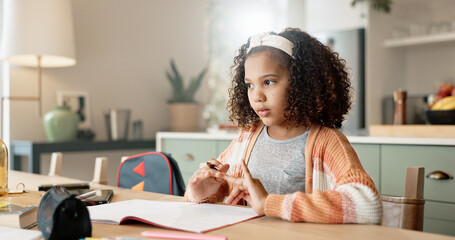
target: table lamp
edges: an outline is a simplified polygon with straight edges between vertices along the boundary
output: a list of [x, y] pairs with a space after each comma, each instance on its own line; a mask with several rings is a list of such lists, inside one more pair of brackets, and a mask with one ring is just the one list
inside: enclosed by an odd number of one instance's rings
[[[0, 59], [16, 65], [30, 67], [36, 67], [38, 75], [37, 96], [6, 96], [2, 97], [2, 119], [3, 117], [3, 100], [34, 101], [38, 102], [38, 113], [41, 117], [42, 106], [41, 101], [42, 97], [41, 88], [41, 68], [62, 67], [76, 65], [72, 13], [71, 3], [70, 0], [4, 0], [3, 15], [3, 29], [0, 53]], [[8, 85], [10, 79], [3, 79]]]

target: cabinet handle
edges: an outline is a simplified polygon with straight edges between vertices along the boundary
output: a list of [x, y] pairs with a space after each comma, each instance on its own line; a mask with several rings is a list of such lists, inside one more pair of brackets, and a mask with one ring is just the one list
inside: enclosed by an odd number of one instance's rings
[[184, 155], [184, 159], [190, 161], [194, 160], [194, 156], [192, 154], [188, 153]]
[[434, 171], [427, 174], [426, 177], [427, 178], [439, 180], [448, 180], [453, 179], [453, 176], [448, 173], [438, 170], [436, 171]]

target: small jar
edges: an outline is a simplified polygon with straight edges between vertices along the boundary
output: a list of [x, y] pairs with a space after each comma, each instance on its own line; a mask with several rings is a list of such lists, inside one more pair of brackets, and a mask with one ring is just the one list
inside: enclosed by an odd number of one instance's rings
[[0, 195], [5, 195], [8, 191], [8, 150], [6, 145], [0, 138]]

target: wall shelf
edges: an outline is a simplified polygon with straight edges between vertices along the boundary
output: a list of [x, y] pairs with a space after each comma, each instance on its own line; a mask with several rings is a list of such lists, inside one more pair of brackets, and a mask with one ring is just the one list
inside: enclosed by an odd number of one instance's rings
[[384, 45], [384, 46], [388, 48], [399, 47], [403, 47], [410, 46], [427, 44], [445, 42], [455, 41], [455, 32], [451, 32], [447, 33], [443, 33], [430, 35], [425, 35], [410, 37], [395, 39], [391, 39], [385, 40]]

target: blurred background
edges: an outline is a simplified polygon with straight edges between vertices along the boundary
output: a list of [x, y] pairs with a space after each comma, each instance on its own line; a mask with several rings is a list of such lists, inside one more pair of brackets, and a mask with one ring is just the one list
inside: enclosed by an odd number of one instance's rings
[[[37, 103], [25, 101], [8, 101], [3, 104], [2, 138], [8, 142], [18, 140], [41, 142], [48, 141], [43, 125], [43, 116], [59, 103], [59, 96], [82, 96], [85, 120], [78, 130], [90, 130], [94, 135], [93, 141], [105, 141], [109, 139], [106, 124], [105, 113], [110, 109], [128, 109], [130, 113], [127, 139], [154, 139], [157, 132], [170, 130], [168, 102], [172, 97], [173, 89], [166, 76], [166, 71], [170, 71], [170, 59], [174, 60], [186, 84], [203, 70], [208, 69], [195, 95], [195, 100], [201, 107], [197, 131], [204, 131], [227, 123], [226, 105], [230, 68], [237, 49], [252, 35], [266, 31], [278, 32], [287, 27], [298, 27], [318, 37], [322, 42], [332, 45], [348, 62], [355, 89], [355, 104], [343, 130], [348, 134], [365, 134], [366, 128], [372, 124], [390, 123], [390, 101], [393, 91], [402, 88], [407, 90], [409, 99], [415, 98], [416, 108], [422, 108], [421, 102], [423, 97], [436, 92], [441, 83], [452, 82], [455, 75], [455, 2], [451, 0], [393, 0], [389, 12], [369, 7], [372, 1], [359, 1], [353, 6], [351, 0], [127, 0], [71, 0], [71, 8], [74, 32], [75, 65], [62, 68], [42, 68], [42, 116], [37, 113]], [[38, 87], [35, 67], [25, 67], [2, 61], [2, 96], [22, 96], [35, 95]], [[92, 153], [69, 153], [64, 155], [81, 163], [97, 156], [104, 155], [116, 159], [139, 151], [119, 151], [111, 150]], [[88, 179], [92, 171], [75, 173], [68, 170], [67, 175]], [[413, 40], [427, 35], [430, 39], [414, 46]], [[42, 169], [44, 173], [48, 167], [48, 155], [43, 155]], [[423, 121], [420, 115], [412, 119], [419, 123]], [[135, 136], [132, 126], [135, 121], [137, 127]], [[440, 39], [431, 36], [444, 35]], [[411, 39], [404, 42], [399, 39]]]

